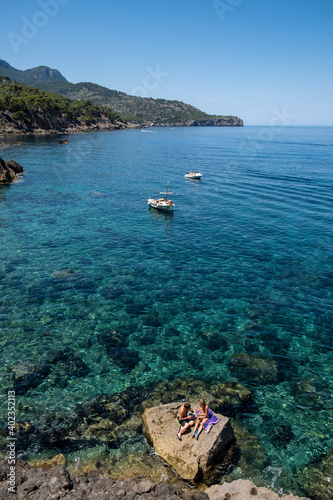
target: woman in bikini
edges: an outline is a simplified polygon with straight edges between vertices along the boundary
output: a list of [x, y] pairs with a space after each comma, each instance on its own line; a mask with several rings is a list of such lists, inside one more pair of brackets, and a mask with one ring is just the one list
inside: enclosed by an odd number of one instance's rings
[[198, 439], [199, 436], [203, 429], [204, 424], [209, 420], [209, 408], [204, 399], [201, 399], [199, 403], [200, 405], [200, 409], [196, 412], [197, 416], [197, 417], [194, 429], [192, 433], [191, 434], [192, 438], [194, 438]]

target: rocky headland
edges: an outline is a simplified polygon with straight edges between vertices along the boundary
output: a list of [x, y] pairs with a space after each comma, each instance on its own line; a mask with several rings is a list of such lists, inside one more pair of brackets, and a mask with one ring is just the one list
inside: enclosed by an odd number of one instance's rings
[[18, 176], [23, 173], [23, 167], [20, 165], [15, 161], [14, 160], [6, 161], [1, 158], [0, 159], [0, 184], [9, 184], [17, 179]]

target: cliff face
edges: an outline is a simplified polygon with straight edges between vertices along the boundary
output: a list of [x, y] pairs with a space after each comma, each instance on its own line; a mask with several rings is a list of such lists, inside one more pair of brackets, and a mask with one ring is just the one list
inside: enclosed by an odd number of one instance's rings
[[26, 111], [24, 119], [15, 119], [15, 113], [7, 111], [0, 113], [0, 134], [9, 134], [54, 133], [75, 132], [95, 130], [117, 130], [127, 128], [125, 124], [117, 120], [113, 120], [102, 114], [96, 123], [89, 123], [80, 118], [69, 118], [63, 113], [57, 110], [48, 111], [46, 110]]

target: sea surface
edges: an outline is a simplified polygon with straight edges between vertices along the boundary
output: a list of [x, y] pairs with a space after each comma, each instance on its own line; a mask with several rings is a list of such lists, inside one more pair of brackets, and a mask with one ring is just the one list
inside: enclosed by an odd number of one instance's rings
[[[333, 225], [333, 127], [259, 127], [205, 128], [159, 128], [54, 136], [5, 138], [1, 156], [7, 160], [13, 158], [23, 166], [26, 174], [9, 187], [0, 187], [0, 304], [1, 356], [0, 371], [2, 427], [6, 427], [6, 392], [11, 386], [11, 367], [22, 361], [46, 362], [64, 347], [84, 362], [84, 376], [69, 373], [64, 381], [49, 373], [38, 386], [17, 397], [17, 420], [33, 420], [55, 409], [67, 416], [77, 405], [98, 396], [177, 377], [193, 377], [207, 381], [238, 380], [252, 391], [259, 411], [238, 417], [248, 430], [260, 439], [270, 461], [261, 472], [272, 488], [280, 476], [290, 476], [333, 446], [333, 349], [332, 345]], [[230, 358], [240, 352], [273, 360], [278, 368], [278, 378], [273, 384], [241, 378], [231, 370]], [[165, 190], [168, 182], [175, 208], [173, 215], [149, 210], [146, 199]], [[110, 329], [124, 334], [126, 341], [113, 359], [102, 340]], [[286, 443], [271, 439], [277, 426], [283, 425], [290, 435]], [[22, 456], [30, 458], [43, 451], [37, 441], [27, 450], [18, 449]], [[184, 173], [198, 169], [203, 175], [200, 181], [186, 180]], [[211, 349], [205, 340], [209, 331], [219, 340]], [[67, 137], [70, 144], [60, 146], [59, 139]]]

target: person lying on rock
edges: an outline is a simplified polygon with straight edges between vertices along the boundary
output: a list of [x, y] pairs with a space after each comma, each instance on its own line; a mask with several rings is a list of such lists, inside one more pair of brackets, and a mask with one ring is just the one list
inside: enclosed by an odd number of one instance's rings
[[179, 408], [177, 416], [177, 419], [181, 427], [180, 428], [178, 433], [177, 434], [177, 438], [182, 441], [182, 433], [186, 431], [185, 430], [194, 425], [194, 421], [195, 417], [192, 413], [192, 415], [189, 414], [191, 407], [190, 403], [186, 402]]
[[191, 434], [192, 438], [194, 438], [198, 439], [198, 438], [204, 427], [204, 424], [208, 421], [210, 417], [210, 412], [212, 415], [212, 411], [209, 408], [204, 399], [201, 399], [199, 403], [200, 404], [200, 408], [199, 409], [196, 413], [197, 416], [194, 430]]

